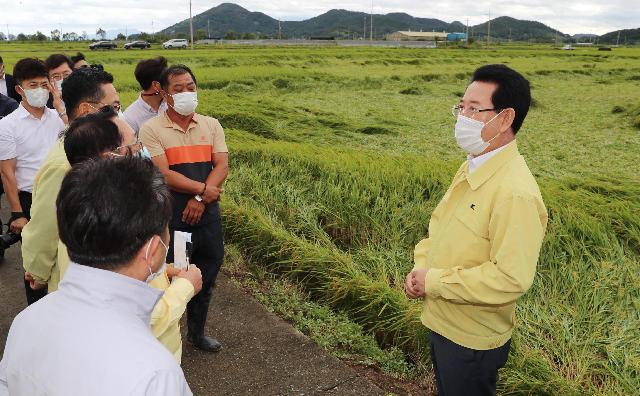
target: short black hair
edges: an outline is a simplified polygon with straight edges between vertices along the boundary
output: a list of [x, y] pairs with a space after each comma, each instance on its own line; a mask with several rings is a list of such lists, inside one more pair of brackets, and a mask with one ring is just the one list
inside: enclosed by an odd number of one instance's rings
[[73, 64], [71, 60], [67, 56], [63, 54], [51, 54], [45, 61], [45, 65], [49, 71], [56, 68], [66, 63], [73, 71]]
[[160, 83], [162, 88], [165, 89], [168, 87], [169, 79], [172, 76], [177, 75], [190, 74], [195, 84], [197, 85], [197, 81], [195, 76], [189, 67], [185, 65], [179, 64], [177, 65], [173, 65], [166, 69], [162, 74], [160, 78]]
[[153, 81], [160, 81], [163, 73], [167, 68], [167, 59], [161, 56], [160, 57], [142, 60], [136, 66], [134, 74], [136, 79], [144, 91], [151, 87]]
[[45, 65], [41, 60], [33, 58], [25, 58], [18, 61], [14, 66], [13, 73], [13, 77], [16, 83], [16, 84], [20, 85], [23, 81], [31, 79], [37, 77], [48, 77], [48, 73], [47, 69]]
[[104, 106], [98, 113], [92, 113], [74, 120], [64, 134], [64, 148], [68, 161], [72, 165], [91, 159], [99, 158], [101, 154], [107, 151], [113, 151], [122, 145], [122, 139], [118, 127], [112, 120], [117, 114], [113, 108], [109, 106]]
[[74, 65], [78, 62], [82, 60], [86, 60], [84, 55], [82, 53], [78, 52], [75, 56], [71, 56], [71, 58], [70, 58]]
[[503, 64], [493, 64], [480, 67], [473, 73], [472, 82], [476, 81], [493, 83], [498, 86], [492, 96], [492, 105], [498, 110], [503, 110], [509, 108], [515, 109], [515, 116], [512, 127], [515, 134], [519, 131], [528, 113], [531, 103], [531, 94], [529, 81], [519, 73]]
[[56, 201], [58, 228], [61, 241], [66, 245], [71, 260], [78, 264], [113, 271], [124, 267], [131, 262], [142, 247], [155, 235], [162, 235], [171, 217], [171, 196], [162, 174], [149, 160], [129, 157], [85, 161], [75, 165], [64, 178]]
[[2, 56], [0, 56], [0, 64], [3, 64], [4, 63], [3, 60]]
[[62, 98], [68, 115], [71, 119], [75, 118], [75, 114], [77, 110], [77, 106], [83, 102], [99, 102], [104, 94], [101, 86], [105, 84], [113, 84], [113, 76], [109, 73], [102, 70], [91, 68], [81, 68], [73, 71], [62, 83]]

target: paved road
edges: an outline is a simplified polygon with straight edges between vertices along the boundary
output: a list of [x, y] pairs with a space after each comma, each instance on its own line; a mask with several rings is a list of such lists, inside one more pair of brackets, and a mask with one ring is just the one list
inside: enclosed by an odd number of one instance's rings
[[[183, 368], [194, 395], [385, 395], [381, 390], [337, 359], [331, 356], [290, 325], [267, 311], [253, 298], [234, 286], [227, 277], [220, 276], [209, 314], [207, 333], [216, 336], [226, 348], [218, 354], [206, 354], [194, 349], [185, 342], [183, 356]], [[7, 251], [5, 260], [0, 265], [0, 345], [3, 349], [7, 334], [14, 316], [26, 307], [23, 285], [21, 281], [23, 274], [18, 244]], [[6, 221], [9, 215], [4, 197], [0, 217]]]

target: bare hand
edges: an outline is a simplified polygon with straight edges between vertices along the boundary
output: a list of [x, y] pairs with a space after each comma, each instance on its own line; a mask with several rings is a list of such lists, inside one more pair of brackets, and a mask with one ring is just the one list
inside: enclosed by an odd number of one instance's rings
[[417, 269], [408, 274], [405, 281], [405, 292], [409, 298], [415, 299], [422, 298], [426, 295], [425, 290], [425, 281], [428, 270], [424, 269]]
[[24, 279], [29, 282], [30, 288], [33, 290], [40, 290], [46, 287], [48, 283], [42, 283], [35, 280], [31, 274], [27, 272], [24, 276]]
[[9, 227], [11, 232], [18, 234], [21, 234], [22, 230], [26, 225], [29, 221], [25, 218], [24, 217], [13, 220], [12, 222], [11, 222]]
[[48, 82], [48, 88], [52, 95], [53, 100], [52, 103], [55, 109], [60, 113], [64, 112], [64, 102], [62, 101], [61, 92], [55, 83]]
[[219, 201], [221, 195], [224, 190], [221, 188], [216, 186], [210, 185], [206, 185], [206, 188], [204, 193], [202, 196], [204, 202], [208, 204], [214, 202]]
[[182, 221], [190, 225], [197, 225], [200, 221], [205, 209], [205, 204], [201, 202], [198, 202], [195, 198], [191, 198], [188, 202], [186, 207], [182, 215]]
[[193, 264], [189, 266], [188, 270], [181, 270], [177, 277], [186, 279], [193, 285], [194, 289], [194, 295], [200, 292], [203, 284], [202, 279], [202, 275], [200, 270], [197, 266]]
[[166, 268], [166, 273], [168, 278], [171, 279], [176, 276], [182, 271], [172, 265], [167, 265]]

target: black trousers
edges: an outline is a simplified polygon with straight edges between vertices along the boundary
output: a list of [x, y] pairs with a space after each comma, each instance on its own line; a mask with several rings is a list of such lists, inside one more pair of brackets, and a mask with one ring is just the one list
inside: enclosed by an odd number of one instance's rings
[[[47, 287], [39, 290], [34, 290], [30, 287], [29, 282], [25, 280], [24, 282], [25, 288], [26, 297], [28, 305], [30, 305], [47, 295]], [[19, 191], [19, 199], [22, 210], [26, 217], [30, 220], [30, 210], [32, 203], [32, 194], [27, 192]]]
[[192, 233], [192, 249], [190, 263], [196, 265], [201, 271], [203, 279], [203, 286], [201, 291], [193, 297], [187, 306], [187, 317], [188, 335], [198, 337], [203, 336], [207, 317], [208, 309], [217, 277], [224, 260], [224, 242], [222, 225], [218, 206], [214, 222], [210, 224], [187, 228], [170, 228], [171, 238], [167, 260], [171, 264], [174, 260], [173, 243], [175, 230]]
[[430, 333], [430, 348], [439, 396], [454, 396], [495, 395], [499, 369], [505, 365], [508, 357], [511, 341], [507, 342], [504, 346], [490, 350], [474, 350], [461, 346], [434, 332]]

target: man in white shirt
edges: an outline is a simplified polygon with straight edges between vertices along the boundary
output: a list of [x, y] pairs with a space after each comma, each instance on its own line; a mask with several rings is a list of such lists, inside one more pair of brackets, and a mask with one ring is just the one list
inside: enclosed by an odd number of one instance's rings
[[19, 102], [21, 99], [20, 95], [16, 92], [15, 87], [15, 82], [12, 76], [6, 73], [6, 71], [2, 56], [0, 56], [0, 93], [13, 99]]
[[[30, 217], [31, 195], [35, 176], [46, 156], [64, 127], [64, 123], [55, 110], [48, 109], [45, 105], [49, 97], [50, 89], [47, 70], [44, 64], [39, 60], [28, 58], [18, 61], [14, 68], [14, 77], [22, 100], [18, 108], [0, 121], [0, 170], [5, 193], [11, 209], [9, 224], [10, 231], [19, 235]], [[42, 293], [33, 291], [25, 281], [25, 287], [28, 303], [33, 302], [42, 297]]]
[[7, 96], [8, 96], [8, 89], [5, 68], [2, 57], [0, 55], [0, 94]]
[[[171, 217], [171, 195], [159, 170], [148, 160], [126, 157], [81, 162], [65, 176], [57, 201], [57, 214], [61, 240], [67, 247], [72, 262], [58, 290], [27, 308], [15, 318], [10, 329], [0, 367], [0, 396], [58, 396], [77, 395], [110, 396], [114, 395], [147, 396], [163, 395], [188, 396], [192, 395], [181, 368], [168, 350], [159, 343], [150, 330], [151, 312], [163, 293], [147, 284], [164, 270], [169, 241], [168, 223]], [[47, 330], [47, 337], [42, 337], [42, 329]]]
[[124, 112], [125, 119], [138, 136], [140, 129], [145, 122], [161, 113], [165, 111], [167, 107], [160, 92], [161, 88], [159, 81], [163, 73], [167, 68], [167, 59], [161, 56], [159, 57], [140, 61], [136, 67], [134, 74], [142, 89], [142, 91], [138, 99], [129, 106]]

